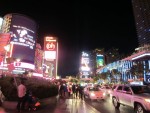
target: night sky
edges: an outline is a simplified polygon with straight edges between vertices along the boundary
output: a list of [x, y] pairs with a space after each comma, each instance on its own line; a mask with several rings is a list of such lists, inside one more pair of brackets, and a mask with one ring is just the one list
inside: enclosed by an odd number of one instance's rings
[[39, 27], [38, 30], [38, 42], [43, 46], [43, 38], [48, 35], [57, 36], [59, 43], [59, 61], [58, 74], [63, 76], [66, 75], [70, 75], [77, 74], [79, 67], [79, 56], [82, 51], [87, 50], [92, 50], [96, 48], [104, 48], [107, 50], [113, 47], [119, 48], [120, 52], [125, 54], [132, 53], [136, 47], [138, 47], [135, 24], [132, 7], [131, 0], [72, 0], [39, 0], [27, 0], [23, 1], [19, 0], [0, 0], [0, 16], [4, 16], [5, 14], [12, 13], [18, 13], [26, 15], [34, 19], [37, 23]]

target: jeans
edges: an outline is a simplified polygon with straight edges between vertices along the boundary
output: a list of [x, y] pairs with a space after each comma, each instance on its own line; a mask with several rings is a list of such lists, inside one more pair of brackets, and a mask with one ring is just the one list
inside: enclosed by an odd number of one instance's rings
[[25, 106], [25, 95], [24, 97], [20, 97], [18, 98], [18, 102], [17, 107], [18, 111], [23, 110]]

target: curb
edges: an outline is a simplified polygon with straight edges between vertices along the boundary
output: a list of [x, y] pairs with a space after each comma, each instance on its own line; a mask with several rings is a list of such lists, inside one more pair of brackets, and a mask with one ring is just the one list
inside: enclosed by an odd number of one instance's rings
[[[53, 104], [57, 102], [57, 96], [53, 96], [53, 97], [42, 99], [40, 99], [40, 102], [42, 103], [42, 107], [44, 105], [50, 104]], [[3, 103], [3, 107], [6, 109], [12, 109], [10, 110], [16, 109], [17, 103], [17, 101], [4, 101]]]

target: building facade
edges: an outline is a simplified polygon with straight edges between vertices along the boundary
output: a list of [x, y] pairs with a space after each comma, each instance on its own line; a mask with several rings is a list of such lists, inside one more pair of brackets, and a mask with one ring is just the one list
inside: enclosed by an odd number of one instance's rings
[[149, 44], [150, 42], [150, 1], [148, 0], [132, 0], [133, 10], [133, 12], [134, 14], [136, 27], [138, 40], [139, 44], [139, 46], [143, 46], [145, 44]]

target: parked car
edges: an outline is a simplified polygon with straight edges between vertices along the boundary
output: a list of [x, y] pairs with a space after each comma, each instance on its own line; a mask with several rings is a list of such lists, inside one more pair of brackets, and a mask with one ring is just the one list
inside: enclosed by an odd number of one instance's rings
[[117, 85], [112, 94], [112, 101], [115, 108], [119, 108], [121, 104], [124, 105], [132, 107], [135, 111], [137, 113], [143, 113], [150, 112], [150, 88], [148, 86], [144, 85]]
[[85, 87], [83, 91], [84, 93], [84, 97], [88, 97], [89, 99], [94, 100], [105, 99], [106, 95], [105, 92], [104, 92], [100, 89], [97, 87]]

